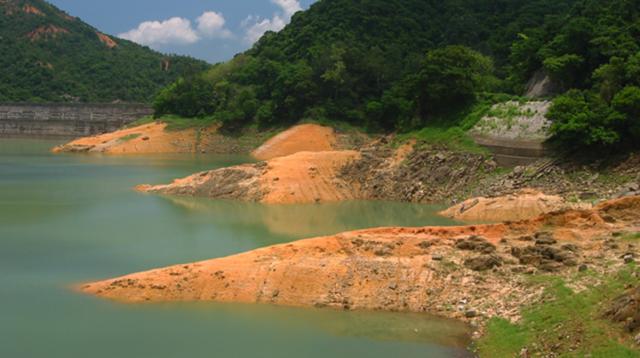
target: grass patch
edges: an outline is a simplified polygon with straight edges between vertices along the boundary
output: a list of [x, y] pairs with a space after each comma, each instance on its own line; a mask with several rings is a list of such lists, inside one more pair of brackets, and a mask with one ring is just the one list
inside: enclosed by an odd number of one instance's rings
[[189, 129], [200, 129], [209, 127], [219, 122], [212, 116], [189, 118], [173, 115], [166, 115], [156, 119], [156, 121], [168, 124], [167, 125], [166, 130], [171, 131], [177, 131]]
[[593, 357], [640, 357], [640, 352], [633, 348], [632, 337], [623, 331], [621, 327], [603, 317], [603, 312], [606, 308], [606, 304], [623, 293], [628, 285], [636, 285], [640, 283], [635, 274], [637, 267], [632, 264], [612, 277], [605, 278], [602, 284], [577, 293], [567, 287], [561, 278], [550, 276], [533, 276], [529, 284], [546, 286], [544, 303], [525, 309], [520, 323], [513, 324], [502, 319], [493, 319], [488, 323], [486, 335], [476, 344], [480, 357], [518, 357], [522, 348], [527, 347], [530, 356], [545, 356], [552, 353], [560, 357], [583, 357], [589, 355]]
[[124, 128], [131, 128], [147, 124], [155, 122], [155, 119], [152, 117], [154, 116], [148, 115], [150, 116], [145, 116], [139, 119], [124, 126]]
[[622, 237], [621, 239], [624, 241], [640, 241], [640, 232], [636, 232], [638, 233], [630, 233], [623, 236]]
[[425, 127], [420, 130], [401, 135], [398, 139], [403, 142], [410, 139], [415, 139], [419, 141], [422, 141], [430, 145], [442, 146], [453, 151], [478, 153], [483, 154], [487, 154], [489, 153], [488, 149], [480, 146], [460, 127], [451, 127], [447, 128], [439, 127]]
[[484, 147], [477, 145], [473, 139], [467, 134], [482, 118], [490, 114], [495, 104], [510, 101], [519, 101], [517, 97], [501, 94], [488, 94], [481, 95], [477, 102], [473, 105], [442, 117], [431, 119], [429, 124], [423, 128], [399, 135], [397, 141], [403, 142], [410, 139], [417, 139], [431, 145], [443, 146], [449, 150], [482, 154], [488, 154], [489, 150]]
[[126, 142], [137, 138], [141, 136], [141, 134], [137, 133], [133, 133], [119, 138], [119, 141], [124, 142]]
[[177, 131], [195, 128], [206, 128], [218, 122], [212, 116], [189, 118], [173, 115], [166, 115], [156, 118], [150, 115], [141, 118], [125, 126], [125, 128], [130, 128], [152, 123], [157, 122], [167, 124], [166, 130], [171, 131]]

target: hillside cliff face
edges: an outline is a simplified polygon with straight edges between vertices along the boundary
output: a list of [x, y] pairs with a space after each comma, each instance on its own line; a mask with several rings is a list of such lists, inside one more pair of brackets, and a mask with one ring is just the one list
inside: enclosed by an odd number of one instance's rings
[[55, 101], [110, 102], [115, 101], [148, 102], [160, 88], [175, 80], [185, 71], [200, 71], [209, 67], [205, 62], [185, 57], [164, 55], [142, 46], [105, 34], [80, 20], [67, 14], [54, 6], [42, 0], [0, 0], [0, 69], [0, 101]]

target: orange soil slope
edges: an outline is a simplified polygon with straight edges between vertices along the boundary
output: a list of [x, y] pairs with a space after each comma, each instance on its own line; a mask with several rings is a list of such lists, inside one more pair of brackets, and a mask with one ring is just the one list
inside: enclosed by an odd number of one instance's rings
[[268, 161], [255, 164], [248, 164], [199, 173], [183, 179], [179, 179], [168, 185], [151, 186], [147, 185], [140, 185], [137, 189], [143, 192], [162, 194], [192, 196], [199, 196], [222, 199], [232, 199], [277, 204], [332, 202], [355, 199], [357, 194], [341, 180], [337, 178], [337, 173], [345, 164], [359, 156], [358, 152], [352, 151], [336, 151], [332, 152], [300, 152], [289, 156], [277, 158]]
[[485, 198], [483, 197], [470, 199], [441, 212], [440, 215], [462, 221], [475, 221], [494, 222], [523, 220], [537, 217], [542, 214], [548, 213], [571, 207], [572, 205], [568, 203], [560, 196], [556, 196], [546, 195], [536, 190], [530, 189], [525, 189], [516, 194], [492, 198]]
[[[640, 225], [640, 197], [631, 197], [604, 204], [593, 210], [567, 211], [544, 215], [536, 219], [514, 223], [462, 227], [386, 228], [357, 231], [269, 247], [229, 257], [147, 271], [114, 279], [82, 285], [78, 288], [86, 293], [124, 302], [207, 301], [280, 304], [280, 305], [435, 312], [457, 318], [471, 316], [463, 311], [444, 308], [463, 301], [478, 310], [484, 316], [517, 316], [520, 306], [543, 294], [525, 283], [524, 275], [514, 274], [532, 268], [531, 255], [521, 253], [538, 250], [556, 252], [555, 262], [535, 262], [541, 270], [568, 270], [575, 265], [574, 258], [593, 262], [594, 258], [610, 254], [602, 260], [619, 260], [616, 252], [604, 250], [600, 237], [612, 231]], [[542, 238], [529, 247], [529, 235]], [[551, 235], [559, 242], [557, 246], [549, 239]], [[520, 263], [511, 256], [519, 253]]]
[[[113, 154], [142, 154], [165, 153], [191, 153], [197, 151], [197, 138], [198, 134], [196, 129], [192, 129], [177, 131], [165, 131], [166, 124], [154, 122], [152, 123], [95, 136], [81, 138], [60, 146], [53, 149], [55, 153], [64, 152], [83, 152]], [[214, 133], [217, 128], [211, 128], [207, 130]]]
[[278, 157], [287, 156], [299, 152], [310, 152], [331, 151], [336, 149], [337, 138], [333, 128], [312, 124], [305, 124], [295, 126], [275, 136], [251, 153], [257, 160], [268, 160]]

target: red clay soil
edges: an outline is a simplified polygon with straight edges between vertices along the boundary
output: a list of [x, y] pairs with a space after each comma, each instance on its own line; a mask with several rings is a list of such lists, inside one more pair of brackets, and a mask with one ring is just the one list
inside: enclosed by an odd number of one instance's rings
[[574, 207], [574, 205], [567, 202], [560, 196], [547, 195], [534, 189], [524, 189], [515, 194], [490, 198], [480, 197], [467, 200], [439, 213], [440, 215], [461, 221], [492, 222], [512, 221], [529, 219], [534, 218], [540, 215], [560, 210]]
[[[53, 149], [54, 153], [67, 152], [80, 152], [114, 154], [145, 154], [168, 153], [192, 153], [198, 151], [198, 133], [199, 129], [190, 129], [178, 131], [169, 131], [165, 130], [167, 124], [154, 122], [152, 123], [95, 136], [81, 138]], [[217, 129], [214, 126], [206, 131], [214, 133]]]
[[27, 34], [27, 36], [32, 42], [37, 41], [43, 39], [52, 39], [57, 37], [62, 34], [67, 34], [70, 32], [66, 29], [53, 25], [47, 25], [45, 26], [41, 26]]
[[259, 160], [268, 160], [273, 158], [286, 156], [300, 152], [309, 152], [332, 151], [336, 149], [337, 138], [336, 134], [332, 128], [313, 124], [304, 124], [292, 127], [270, 139], [261, 146], [252, 152], [252, 156]]
[[354, 151], [335, 151], [333, 152], [300, 152], [289, 156], [277, 158], [268, 161], [255, 164], [248, 164], [199, 173], [183, 179], [179, 179], [168, 185], [161, 185], [155, 186], [143, 185], [136, 187], [139, 191], [151, 193], [188, 196], [197, 196], [221, 199], [232, 199], [244, 201], [260, 202], [272, 204], [290, 204], [332, 202], [356, 199], [358, 194], [337, 177], [338, 171], [348, 162], [357, 158], [359, 154]]
[[98, 32], [96, 32], [96, 34], [101, 42], [104, 44], [109, 48], [113, 48], [117, 47], [117, 44], [112, 38], [105, 34]]
[[612, 232], [623, 230], [637, 230], [640, 225], [640, 197], [631, 197], [604, 203], [591, 210], [571, 210], [542, 215], [535, 219], [512, 223], [456, 227], [387, 228], [356, 231], [269, 247], [229, 257], [163, 268], [79, 286], [83, 292], [122, 302], [212, 301], [287, 305], [381, 310], [426, 311], [456, 318], [491, 317], [495, 315], [517, 320], [521, 306], [534, 302], [542, 296], [542, 290], [527, 284], [525, 274], [539, 271], [565, 273], [576, 272], [576, 266], [584, 261], [598, 269], [612, 269], [620, 259], [617, 250], [603, 250]]

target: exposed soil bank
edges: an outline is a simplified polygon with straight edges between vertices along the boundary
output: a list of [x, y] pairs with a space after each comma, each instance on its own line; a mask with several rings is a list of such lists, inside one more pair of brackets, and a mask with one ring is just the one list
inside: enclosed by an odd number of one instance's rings
[[305, 151], [312, 152], [341, 150], [355, 147], [359, 143], [368, 139], [363, 135], [338, 133], [333, 128], [312, 124], [297, 125], [269, 139], [274, 131], [260, 131], [255, 128], [245, 128], [240, 133], [224, 134], [219, 131], [218, 125], [213, 125], [207, 128], [191, 128], [179, 130], [169, 130], [166, 123], [156, 122], [99, 135], [77, 139], [52, 149], [56, 152], [122, 154], [198, 153], [233, 154], [251, 154], [259, 160], [266, 160], [289, 155]]
[[531, 220], [501, 224], [457, 227], [385, 228], [350, 232], [265, 248], [238, 255], [144, 272], [109, 280], [81, 285], [79, 289], [87, 293], [124, 302], [207, 301], [255, 303], [269, 303], [283, 305], [402, 311], [429, 312], [470, 321], [481, 328], [488, 318], [498, 316], [517, 321], [522, 307], [537, 303], [542, 298], [542, 288], [527, 282], [527, 276], [537, 272], [552, 272], [560, 276], [573, 274], [584, 266], [599, 272], [610, 272], [621, 267], [628, 258], [637, 255], [636, 248], [615, 241], [617, 232], [638, 230], [640, 226], [640, 197], [629, 197], [601, 204], [591, 210], [570, 210], [547, 214]]
[[273, 137], [258, 148], [252, 152], [252, 156], [259, 160], [267, 160], [279, 157], [286, 156], [300, 152], [309, 152], [332, 151], [338, 148], [338, 144], [339, 140], [335, 131], [331, 128], [313, 124], [305, 124], [295, 126]]
[[[84, 152], [114, 154], [140, 154], [163, 153], [191, 153], [197, 151], [196, 138], [198, 134], [196, 129], [171, 132], [165, 130], [167, 124], [157, 123], [152, 123], [139, 126], [120, 130], [96, 136], [81, 138], [60, 146], [53, 149], [54, 152]], [[217, 130], [213, 128], [209, 130], [214, 132]]]
[[[441, 212], [440, 215], [461, 221], [495, 222], [506, 221], [516, 221], [534, 218], [540, 215], [564, 209], [573, 208], [577, 206], [576, 204], [570, 204], [560, 196], [550, 195], [546, 195], [538, 191], [531, 189], [524, 189], [515, 194], [491, 198], [482, 197], [470, 199]], [[582, 208], [588, 208], [589, 204], [583, 204]]]
[[255, 164], [248, 164], [199, 173], [183, 179], [179, 179], [168, 185], [151, 186], [147, 185], [140, 185], [137, 189], [144, 192], [173, 195], [192, 196], [200, 196], [221, 199], [230, 199], [277, 204], [311, 203], [332, 202], [356, 199], [358, 195], [337, 176], [337, 172], [348, 162], [359, 157], [358, 151], [330, 151], [328, 152], [302, 152]]

